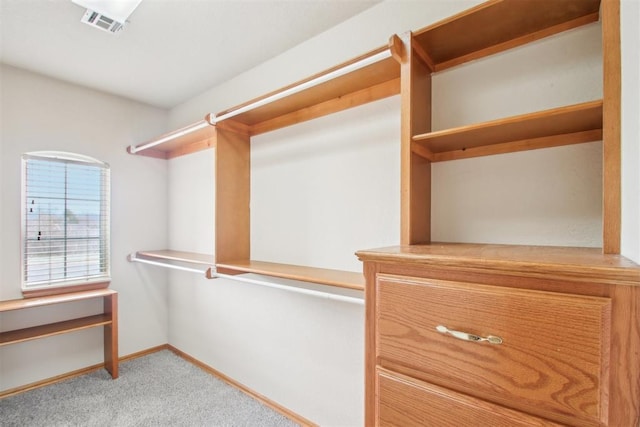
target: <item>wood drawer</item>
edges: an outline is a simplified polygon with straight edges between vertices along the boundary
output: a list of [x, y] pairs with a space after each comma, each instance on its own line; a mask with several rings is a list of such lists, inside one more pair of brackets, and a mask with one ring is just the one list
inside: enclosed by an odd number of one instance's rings
[[388, 426], [409, 427], [413, 426], [456, 427], [464, 426], [469, 427], [479, 426], [506, 427], [558, 426], [559, 424], [510, 409], [426, 383], [378, 369], [376, 380], [378, 400], [376, 409], [378, 413], [379, 426]]
[[[449, 388], [572, 425], [598, 425], [607, 421], [608, 372], [611, 302], [609, 298], [594, 297], [387, 275], [379, 275], [376, 281], [376, 325], [377, 333], [376, 352], [378, 365]], [[437, 325], [485, 337], [491, 335], [502, 338], [502, 344], [464, 341], [436, 331]]]

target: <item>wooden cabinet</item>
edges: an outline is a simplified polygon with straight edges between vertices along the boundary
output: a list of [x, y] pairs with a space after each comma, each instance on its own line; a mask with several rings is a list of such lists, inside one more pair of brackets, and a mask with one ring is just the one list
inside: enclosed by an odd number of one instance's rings
[[603, 255], [596, 249], [527, 247], [503, 245], [431, 244], [357, 252], [365, 263], [367, 328], [367, 425], [511, 425], [636, 426], [640, 418], [640, 267], [617, 255]]

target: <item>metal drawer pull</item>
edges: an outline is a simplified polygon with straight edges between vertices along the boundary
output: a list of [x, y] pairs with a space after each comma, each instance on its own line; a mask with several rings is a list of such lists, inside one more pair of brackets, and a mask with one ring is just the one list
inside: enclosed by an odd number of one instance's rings
[[486, 337], [483, 337], [476, 335], [464, 332], [453, 330], [451, 330], [444, 326], [438, 325], [436, 328], [437, 331], [443, 334], [449, 334], [456, 338], [467, 341], [475, 342], [479, 342], [486, 341], [492, 344], [501, 344], [503, 341], [501, 337], [495, 336], [490, 335]]

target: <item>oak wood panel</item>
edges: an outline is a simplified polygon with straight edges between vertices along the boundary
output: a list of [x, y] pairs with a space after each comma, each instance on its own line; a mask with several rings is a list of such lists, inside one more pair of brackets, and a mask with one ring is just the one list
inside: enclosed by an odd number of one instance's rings
[[[390, 57], [342, 76], [333, 79], [302, 91], [234, 116], [232, 119], [250, 126], [260, 123], [334, 99], [392, 80], [398, 79], [400, 75], [398, 63]], [[217, 114], [218, 117], [256, 102], [265, 99], [299, 85], [330, 73], [334, 71], [389, 49], [389, 46], [383, 46], [368, 53], [295, 83]]]
[[222, 273], [228, 274], [251, 273], [261, 274], [269, 276], [302, 281], [358, 290], [364, 290], [364, 278], [362, 274], [353, 272], [304, 266], [268, 262], [251, 260], [237, 260], [226, 262], [220, 262], [216, 264], [216, 270]]
[[380, 397], [377, 409], [379, 416], [379, 426], [416, 427], [430, 426], [447, 427], [484, 427], [488, 426], [497, 427], [508, 427], [561, 426], [559, 424], [455, 392], [381, 369], [377, 373], [377, 392]]
[[[514, 407], [552, 419], [559, 419], [572, 425], [594, 425], [600, 422], [606, 423], [608, 415], [608, 367], [611, 300], [607, 298], [581, 296], [443, 281], [380, 275], [377, 280], [377, 345], [378, 363], [400, 372], [404, 371], [417, 377], [474, 395], [500, 400], [509, 395]], [[436, 331], [437, 325], [482, 336], [494, 335], [503, 338], [502, 345], [463, 341]]]
[[218, 138], [215, 155], [215, 231], [215, 256], [216, 262], [225, 262], [237, 259], [248, 259], [250, 255], [250, 141], [249, 135], [218, 128]]
[[215, 264], [215, 261], [213, 255], [204, 254], [192, 252], [169, 250], [152, 250], [148, 251], [140, 251], [136, 252], [137, 256], [154, 260], [161, 260], [176, 261], [211, 266]]
[[402, 36], [405, 46], [405, 57], [401, 65], [401, 217], [401, 233], [400, 240], [402, 244], [428, 243], [431, 238], [431, 162], [412, 151], [412, 136], [422, 132], [427, 132], [431, 130], [431, 76], [429, 67], [412, 48], [411, 34], [407, 33]]
[[[454, 152], [458, 151], [463, 153], [468, 149], [515, 142], [514, 151], [537, 148], [552, 145], [552, 146], [586, 142], [598, 139], [601, 135], [598, 131], [602, 129], [602, 100], [590, 102], [511, 117], [478, 124], [469, 125], [456, 128], [443, 130], [414, 136], [413, 140], [422, 145], [426, 145], [431, 152], [436, 153]], [[545, 138], [556, 137], [551, 143]], [[509, 147], [505, 145], [502, 149]]]
[[215, 147], [217, 139], [214, 135], [213, 137], [201, 139], [201, 140], [190, 143], [186, 143], [175, 148], [167, 152], [166, 158], [169, 159], [193, 153], [201, 151]]
[[70, 332], [77, 331], [94, 327], [106, 325], [111, 323], [111, 316], [106, 314], [99, 314], [80, 318], [59, 322], [11, 331], [0, 332], [0, 346], [18, 343], [40, 338], [48, 337]]
[[603, 76], [604, 109], [603, 114], [603, 251], [607, 253], [616, 254], [620, 253], [621, 235], [621, 111], [621, 51], [620, 28], [620, 0], [603, 0], [602, 9]]
[[437, 71], [515, 47], [563, 31], [598, 20], [600, 0], [519, 0], [515, 1], [501, 0], [494, 0], [482, 4], [415, 32], [414, 38], [433, 60]]

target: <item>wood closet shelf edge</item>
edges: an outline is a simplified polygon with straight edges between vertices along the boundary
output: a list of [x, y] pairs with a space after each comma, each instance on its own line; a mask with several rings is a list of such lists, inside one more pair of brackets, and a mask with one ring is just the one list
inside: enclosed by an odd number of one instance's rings
[[269, 262], [250, 260], [237, 260], [232, 262], [216, 263], [216, 270], [228, 274], [252, 273], [287, 279], [308, 282], [343, 288], [358, 290], [363, 290], [365, 281], [364, 276], [360, 273], [338, 270]]

